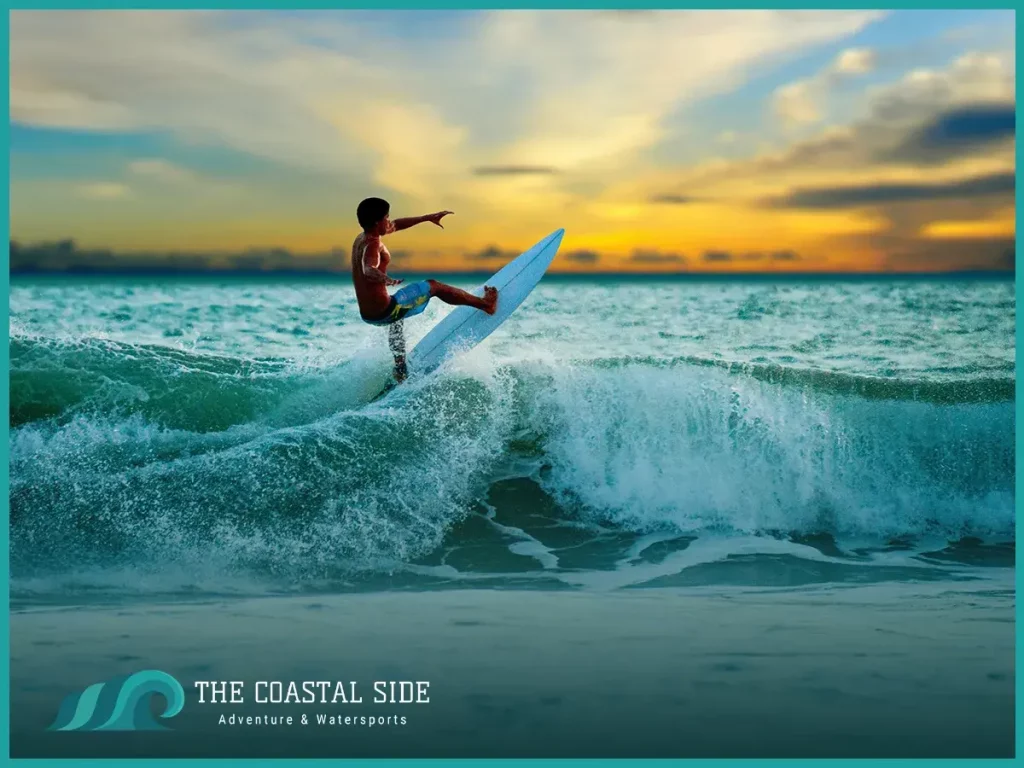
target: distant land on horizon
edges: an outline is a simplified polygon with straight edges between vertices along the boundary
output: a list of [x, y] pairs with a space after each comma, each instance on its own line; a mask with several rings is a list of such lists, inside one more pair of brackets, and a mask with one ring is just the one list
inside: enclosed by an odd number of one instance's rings
[[[10, 275], [127, 276], [349, 276], [349, 249], [337, 247], [326, 253], [294, 253], [282, 247], [253, 247], [240, 252], [171, 251], [158, 253], [140, 252], [116, 252], [110, 249], [80, 249], [71, 238], [60, 241], [25, 245], [10, 241]], [[557, 259], [549, 275], [568, 277], [644, 277], [703, 278], [753, 276], [785, 279], [815, 277], [919, 277], [923, 278], [976, 276], [1007, 277], [1015, 275], [1015, 251], [1009, 248], [998, 266], [987, 269], [959, 269], [904, 271], [798, 269], [799, 257], [791, 252], [769, 253], [763, 257], [766, 263], [787, 264], [785, 269], [735, 269], [691, 268], [684, 262], [663, 262], [660, 269], [608, 270], [593, 269], [597, 254], [590, 261], [591, 269], [581, 270], [572, 253], [560, 266]], [[402, 268], [405, 251], [393, 250], [392, 272], [400, 276], [423, 276], [431, 274], [488, 276], [518, 254], [491, 249], [494, 255], [488, 268], [453, 269], [449, 266], [426, 271], [420, 264]], [[717, 251], [704, 254], [704, 263], [722, 262]]]

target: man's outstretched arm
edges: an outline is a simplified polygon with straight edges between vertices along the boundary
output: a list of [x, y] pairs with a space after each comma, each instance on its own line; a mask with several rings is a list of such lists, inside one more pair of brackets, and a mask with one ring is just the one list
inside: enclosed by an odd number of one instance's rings
[[392, 221], [394, 231], [398, 231], [406, 229], [421, 223], [430, 222], [442, 228], [441, 220], [448, 215], [453, 215], [452, 211], [443, 211], [421, 216], [396, 219]]

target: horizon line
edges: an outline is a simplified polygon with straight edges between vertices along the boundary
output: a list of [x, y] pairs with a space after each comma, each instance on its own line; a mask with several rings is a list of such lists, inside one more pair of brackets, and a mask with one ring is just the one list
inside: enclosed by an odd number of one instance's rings
[[[649, 279], [653, 278], [690, 279], [769, 278], [794, 279], [953, 279], [976, 278], [1000, 279], [1015, 278], [1016, 270], [1012, 269], [992, 269], [888, 272], [882, 271], [742, 271], [550, 271], [544, 278], [580, 279], [615, 278]], [[84, 267], [56, 270], [15, 268], [9, 270], [10, 277], [171, 277], [194, 278], [200, 277], [329, 278], [351, 278], [351, 271], [327, 270], [295, 270], [281, 269], [265, 270], [219, 269], [184, 270], [153, 268], [109, 269]], [[494, 272], [473, 270], [441, 270], [425, 271], [403, 271], [397, 274], [423, 280], [435, 275], [465, 278], [485, 278], [493, 276]]]

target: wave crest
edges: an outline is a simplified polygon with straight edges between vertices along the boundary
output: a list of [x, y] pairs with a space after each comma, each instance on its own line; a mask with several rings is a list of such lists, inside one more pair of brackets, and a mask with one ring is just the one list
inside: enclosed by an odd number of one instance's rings
[[[380, 360], [362, 359], [324, 371], [293, 371], [274, 361], [256, 363], [98, 342], [67, 345], [15, 339], [12, 343], [12, 382], [11, 483], [11, 555], [13, 572], [26, 575], [62, 563], [99, 566], [147, 563], [219, 567], [294, 577], [368, 569], [382, 571], [438, 552], [459, 521], [487, 502], [488, 487], [509, 474], [533, 477], [565, 520], [642, 531], [830, 534], [879, 540], [910, 536], [1012, 536], [1014, 529], [1014, 404], [996, 384], [997, 395], [918, 397], [905, 382], [849, 387], [851, 377], [761, 369], [732, 370], [684, 359], [667, 364], [630, 358], [578, 364], [545, 361], [473, 368], [473, 357], [424, 381], [411, 382], [380, 403], [365, 405], [385, 376]], [[44, 363], [61, 371], [49, 402], [33, 382]], [[119, 393], [124, 382], [134, 382], [146, 397], [127, 402]]]

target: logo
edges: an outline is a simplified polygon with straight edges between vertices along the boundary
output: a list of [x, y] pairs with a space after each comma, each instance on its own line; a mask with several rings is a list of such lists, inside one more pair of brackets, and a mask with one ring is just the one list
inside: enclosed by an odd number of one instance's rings
[[82, 691], [67, 696], [62, 703], [55, 720], [48, 730], [67, 731], [138, 731], [171, 730], [154, 719], [150, 709], [150, 697], [158, 694], [165, 699], [166, 705], [159, 717], [164, 720], [173, 717], [182, 710], [185, 699], [183, 687], [173, 676], [158, 670], [144, 670], [133, 674], [94, 684]]

